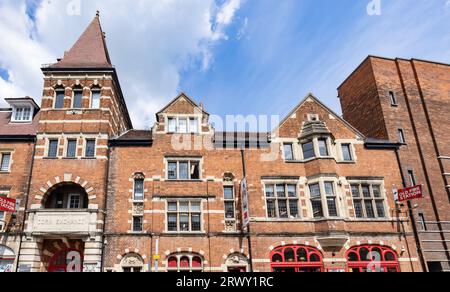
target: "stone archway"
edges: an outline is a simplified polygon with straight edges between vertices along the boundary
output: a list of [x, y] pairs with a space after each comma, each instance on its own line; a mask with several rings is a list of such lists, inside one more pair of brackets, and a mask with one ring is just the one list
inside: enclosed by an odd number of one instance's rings
[[89, 199], [85, 189], [81, 185], [70, 182], [63, 182], [56, 185], [49, 189], [42, 200], [43, 206], [46, 209], [87, 209], [89, 204]]
[[46, 184], [40, 187], [39, 192], [34, 197], [34, 202], [35, 206], [40, 204], [42, 209], [45, 205], [46, 196], [56, 188], [63, 185], [69, 185], [78, 186], [83, 189], [86, 194], [88, 202], [95, 204], [94, 200], [96, 200], [96, 191], [89, 181], [83, 179], [79, 176], [74, 175], [70, 173], [66, 173], [62, 176], [57, 176], [48, 180]]

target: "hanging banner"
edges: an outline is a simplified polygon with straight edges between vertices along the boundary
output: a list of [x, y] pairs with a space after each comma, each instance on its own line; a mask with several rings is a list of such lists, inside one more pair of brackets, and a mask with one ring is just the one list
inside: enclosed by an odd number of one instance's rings
[[412, 200], [417, 199], [423, 198], [423, 193], [422, 186], [420, 185], [412, 187], [411, 187], [399, 190], [398, 191], [398, 202], [404, 202]]
[[4, 211], [13, 213], [16, 212], [16, 200], [0, 196], [0, 211]]
[[242, 208], [242, 214], [243, 224], [243, 228], [246, 228], [249, 224], [250, 223], [249, 206], [248, 189], [247, 180], [248, 179], [244, 178], [241, 183], [241, 188]]

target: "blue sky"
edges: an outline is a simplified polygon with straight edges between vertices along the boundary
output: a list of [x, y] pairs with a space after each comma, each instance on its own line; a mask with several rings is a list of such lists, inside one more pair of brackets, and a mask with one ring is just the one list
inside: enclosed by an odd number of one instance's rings
[[[136, 128], [148, 128], [154, 123], [154, 114], [182, 90], [199, 102], [203, 102], [210, 113], [224, 116], [230, 114], [280, 114], [282, 118], [310, 91], [340, 114], [340, 108], [336, 88], [369, 54], [387, 57], [418, 58], [450, 63], [450, 0], [271, 0], [165, 0], [143, 1], [131, 6], [124, 0], [78, 0], [80, 7], [71, 7], [72, 0], [47, 1], [27, 0], [0, 0], [0, 38], [4, 40], [0, 45], [0, 98], [13, 96], [30, 95], [40, 100], [42, 92], [42, 75], [39, 69], [42, 64], [51, 63], [71, 46], [92, 19], [97, 9], [101, 9], [101, 20], [112, 59], [118, 70], [125, 96]], [[380, 15], [368, 15], [367, 6], [375, 1], [380, 3]]]
[[[202, 73], [187, 71], [182, 74], [181, 88], [199, 97], [204, 97], [209, 111], [236, 114], [252, 114], [256, 112], [263, 114], [278, 113], [285, 115], [309, 92], [313, 93], [340, 114], [340, 107], [336, 89], [353, 70], [370, 54], [388, 57], [423, 58], [450, 63], [450, 16], [442, 1], [412, 1], [389, 0], [381, 1], [381, 16], [368, 16], [366, 7], [369, 1], [339, 0], [341, 1], [286, 0], [274, 1], [268, 0], [247, 1], [237, 15], [238, 21], [229, 29], [235, 31], [229, 35], [235, 35], [247, 17], [248, 23], [244, 37], [240, 39], [233, 37], [217, 46], [213, 65], [211, 69]], [[422, 25], [421, 21], [430, 21], [429, 25]], [[446, 36], [446, 41], [438, 39]], [[412, 45], [406, 47], [403, 42]], [[417, 11], [423, 10], [423, 15]]]

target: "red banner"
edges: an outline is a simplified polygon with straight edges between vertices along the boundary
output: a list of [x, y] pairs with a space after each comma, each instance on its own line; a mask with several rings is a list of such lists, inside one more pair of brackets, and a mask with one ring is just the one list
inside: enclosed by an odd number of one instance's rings
[[398, 201], [401, 202], [409, 201], [410, 200], [423, 198], [423, 194], [422, 187], [421, 185], [417, 186], [416, 186], [404, 189], [398, 191]]
[[16, 200], [3, 197], [0, 196], [0, 211], [12, 212], [12, 213], [16, 212]]

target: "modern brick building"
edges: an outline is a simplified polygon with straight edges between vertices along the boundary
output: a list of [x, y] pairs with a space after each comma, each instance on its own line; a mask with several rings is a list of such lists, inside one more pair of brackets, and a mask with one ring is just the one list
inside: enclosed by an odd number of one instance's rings
[[450, 65], [420, 60], [389, 59], [369, 56], [340, 87], [339, 92], [345, 119], [366, 135], [377, 138], [400, 142], [399, 161], [401, 166], [404, 184], [408, 186], [420, 184], [424, 186], [425, 198], [411, 202], [420, 241], [420, 248], [428, 271], [450, 271], [449, 237], [450, 227], [450, 211], [449, 207], [450, 193], [450, 137], [449, 132], [450, 118], [446, 111], [450, 104]]
[[[2, 156], [0, 188], [5, 196], [21, 199], [16, 216], [7, 215], [0, 237], [0, 266], [22, 271], [64, 271], [69, 270], [131, 272], [156, 271], [297, 271], [422, 271], [408, 208], [395, 206], [392, 190], [404, 186], [396, 154], [398, 143], [388, 142], [390, 137], [368, 138], [328, 108], [311, 94], [305, 97], [272, 133], [217, 132], [212, 126], [206, 109], [183, 92], [156, 115], [156, 124], [149, 130], [135, 130], [131, 123], [116, 71], [111, 64], [98, 15], [80, 38], [58, 63], [43, 67], [44, 92], [40, 108], [29, 98], [8, 100], [12, 108], [0, 112], [0, 152]], [[249, 225], [244, 227], [243, 207], [248, 205]]]

